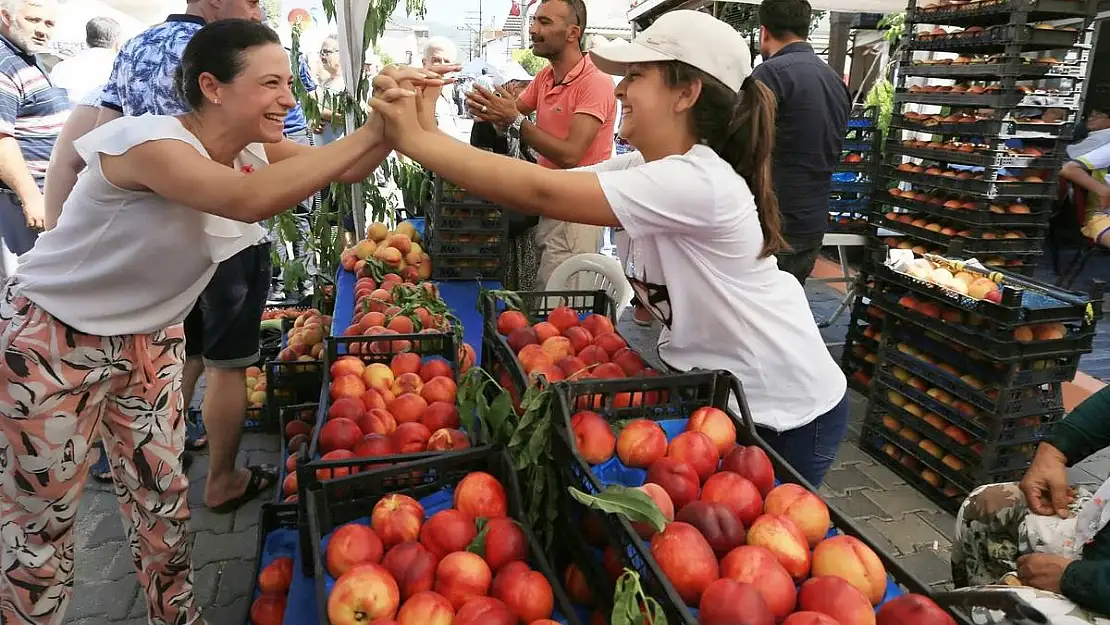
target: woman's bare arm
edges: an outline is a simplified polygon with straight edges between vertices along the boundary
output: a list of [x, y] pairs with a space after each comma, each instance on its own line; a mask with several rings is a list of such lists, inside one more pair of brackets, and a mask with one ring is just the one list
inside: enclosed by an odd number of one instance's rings
[[86, 164], [74, 148], [73, 142], [96, 128], [100, 110], [99, 107], [79, 105], [73, 111], [67, 120], [55, 144], [46, 174], [44, 194], [45, 220], [45, 228], [49, 230], [55, 227], [62, 211], [63, 205], [68, 198], [77, 180], [78, 175], [84, 168]]

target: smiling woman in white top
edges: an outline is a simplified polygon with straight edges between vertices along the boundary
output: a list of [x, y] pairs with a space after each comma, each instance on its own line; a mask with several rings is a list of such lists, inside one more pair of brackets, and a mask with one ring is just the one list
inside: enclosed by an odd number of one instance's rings
[[750, 78], [751, 62], [746, 39], [726, 24], [702, 12], [676, 11], [663, 15], [631, 43], [592, 49], [595, 64], [605, 72], [625, 76], [615, 91], [623, 110], [621, 133], [638, 151], [595, 166], [572, 171], [550, 170], [469, 148], [449, 138], [421, 120], [421, 105], [429, 97], [416, 98], [385, 73], [376, 80], [377, 96], [371, 105], [386, 117], [386, 133], [397, 149], [447, 179], [482, 197], [528, 214], [599, 226], [623, 226], [632, 240], [626, 271], [640, 299], [665, 326], [658, 345], [661, 358], [674, 369], [725, 369], [738, 376], [762, 436], [812, 484], [819, 484], [836, 454], [847, 421], [846, 380], [823, 343], [801, 286], [792, 276], [779, 270], [773, 254], [784, 246], [770, 172], [775, 100], [765, 86]]
[[[361, 182], [388, 152], [378, 120], [323, 148], [310, 148], [282, 139], [285, 114], [294, 106], [289, 59], [274, 32], [251, 21], [233, 20], [211, 23], [196, 34], [184, 53], [177, 87], [193, 111], [180, 116], [125, 117], [99, 127], [74, 143], [87, 168], [81, 173], [55, 228], [45, 233], [0, 292], [0, 539], [5, 557], [0, 582], [0, 623], [61, 622], [73, 585], [73, 523], [89, 460], [89, 441], [98, 429], [111, 458], [111, 468], [151, 622], [191, 624], [201, 621], [192, 593], [189, 551], [187, 481], [179, 462], [185, 438], [181, 381], [183, 350], [182, 322], [222, 260], [255, 243], [263, 234], [255, 223], [283, 211], [333, 181]], [[431, 71], [412, 69], [405, 75], [422, 83]]]

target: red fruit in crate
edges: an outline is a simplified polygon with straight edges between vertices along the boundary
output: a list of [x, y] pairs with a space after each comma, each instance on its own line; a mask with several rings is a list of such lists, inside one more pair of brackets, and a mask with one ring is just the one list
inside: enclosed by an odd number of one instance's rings
[[580, 523], [580, 529], [587, 543], [593, 547], [602, 548], [608, 543], [599, 513], [589, 510], [583, 510]]
[[261, 594], [252, 604], [250, 610], [250, 620], [253, 625], [282, 625], [284, 618], [286, 607], [287, 599], [285, 595], [271, 594]]
[[674, 520], [691, 524], [700, 531], [719, 558], [723, 557], [735, 548], [744, 544], [746, 535], [745, 526], [733, 509], [723, 504], [706, 502], [698, 500], [691, 502], [681, 509]]
[[423, 389], [424, 383], [416, 373], [405, 373], [396, 377], [391, 387], [391, 390], [395, 396], [399, 397], [405, 394], [413, 394], [420, 395]]
[[287, 474], [282, 483], [282, 491], [284, 496], [292, 496], [296, 494], [298, 485], [296, 472], [292, 472]]
[[773, 553], [763, 547], [748, 545], [733, 548], [720, 562], [720, 575], [740, 582], [752, 584], [756, 587], [777, 619], [782, 619], [795, 609], [797, 591], [793, 579]]
[[763, 450], [755, 446], [739, 446], [732, 450], [724, 459], [720, 468], [724, 471], [730, 471], [748, 479], [756, 486], [763, 498], [774, 488], [774, 469], [768, 456]]
[[[333, 468], [321, 468], [316, 470], [315, 475], [318, 480], [328, 480], [347, 476], [358, 471], [358, 467], [342, 466]], [[350, 460], [356, 457], [353, 451], [345, 449], [337, 449], [322, 455], [320, 460], [327, 461], [345, 461]]]
[[516, 521], [507, 517], [488, 519], [486, 529], [484, 558], [494, 573], [498, 572], [508, 564], [515, 561], [526, 561], [528, 557], [527, 541], [523, 531]]
[[328, 411], [328, 419], [343, 418], [358, 422], [358, 420], [366, 410], [361, 399], [352, 397], [341, 397], [333, 402]]
[[417, 540], [425, 518], [423, 506], [416, 500], [406, 495], [392, 494], [384, 497], [375, 504], [371, 514], [371, 527], [383, 541], [383, 545], [387, 549], [403, 542]]
[[686, 431], [697, 431], [706, 434], [713, 442], [718, 450], [720, 457], [726, 457], [736, 444], [736, 429], [732, 420], [724, 411], [710, 407], [701, 407], [694, 411], [687, 423]]
[[674, 522], [667, 525], [666, 529], [651, 540], [651, 553], [684, 602], [691, 606], [697, 604], [706, 588], [720, 576], [717, 559], [708, 543], [696, 528], [691, 525], [680, 522]]
[[446, 428], [458, 428], [460, 425], [460, 419], [457, 407], [453, 403], [441, 402], [430, 402], [424, 412], [420, 421], [433, 432]]
[[465, 550], [477, 535], [477, 531], [474, 519], [454, 509], [448, 509], [436, 513], [425, 522], [420, 532], [420, 543], [439, 560], [449, 553]]
[[356, 523], [349, 523], [336, 529], [329, 540], [325, 554], [326, 568], [329, 574], [334, 578], [338, 578], [352, 568], [364, 564], [376, 564], [380, 562], [383, 555], [384, 548], [380, 539], [369, 526]]
[[364, 415], [358, 422], [358, 426], [361, 432], [365, 435], [371, 434], [388, 435], [392, 434], [397, 428], [397, 423], [395, 417], [389, 412], [385, 410], [373, 409]]
[[478, 597], [468, 601], [456, 614], [452, 625], [517, 625], [518, 621], [517, 616], [500, 600], [490, 597]]
[[430, 590], [433, 586], [437, 560], [431, 553], [418, 542], [411, 541], [398, 544], [388, 551], [383, 558], [382, 564], [395, 579], [399, 587], [402, 600], [406, 600], [418, 592]]
[[454, 379], [454, 373], [450, 365], [447, 361], [437, 358], [427, 360], [423, 363], [418, 374], [425, 383], [435, 377], [442, 376]]
[[586, 363], [576, 356], [565, 358], [555, 364], [563, 373], [566, 378], [575, 379], [581, 374], [586, 372], [587, 367]]
[[[592, 376], [599, 379], [621, 379], [626, 377], [624, 370], [620, 366], [615, 363], [610, 362], [600, 364], [591, 370]], [[622, 395], [627, 394], [618, 394], [618, 398]]]
[[457, 386], [455, 382], [452, 378], [445, 376], [438, 376], [424, 383], [421, 395], [429, 404], [437, 402], [442, 402], [450, 404], [454, 404], [456, 399], [457, 391]]
[[297, 460], [298, 456], [296, 452], [293, 452], [288, 455], [285, 462], [285, 466], [287, 474], [295, 472], [297, 464]]
[[325, 423], [319, 434], [319, 448], [325, 453], [339, 449], [351, 450], [363, 434], [358, 425], [353, 420], [342, 418], [336, 418]]
[[477, 355], [473, 346], [464, 343], [464, 344], [460, 346], [458, 354], [459, 370], [459, 375], [465, 374], [472, 367], [476, 364]]
[[811, 555], [806, 538], [794, 522], [785, 516], [763, 515], [748, 527], [747, 541], [749, 545], [760, 546], [772, 552], [795, 581], [803, 580], [809, 575], [811, 564]]
[[371, 622], [383, 618], [391, 618], [397, 611], [400, 600], [398, 587], [395, 581], [383, 567], [375, 564], [365, 564], [352, 569], [336, 581], [327, 598], [327, 619], [334, 625], [354, 625], [358, 623]]
[[[662, 487], [657, 484], [651, 483], [647, 483], [637, 488], [650, 496], [656, 505], [667, 523], [673, 521], [675, 513], [674, 505], [666, 491]], [[656, 528], [648, 523], [640, 522], [634, 522], [630, 524], [641, 538], [649, 539], [657, 532]]]
[[517, 573], [523, 572], [527, 572], [532, 570], [526, 562], [520, 561], [513, 561], [506, 565], [496, 574], [491, 585], [490, 596], [497, 597], [501, 597], [501, 590], [504, 586], [506, 581]]
[[749, 527], [763, 512], [763, 500], [754, 484], [737, 474], [726, 471], [722, 471], [711, 476], [704, 484], [700, 499], [707, 502], [724, 504], [733, 510], [744, 525]]
[[293, 420], [285, 424], [285, 435], [290, 442], [295, 436], [302, 435], [307, 435], [311, 434], [312, 430], [311, 426], [306, 422], [298, 420]]
[[522, 562], [514, 562], [504, 568], [497, 578], [497, 582], [493, 588], [492, 595], [503, 602], [523, 623], [532, 623], [540, 619], [549, 618], [552, 614], [554, 607], [553, 591], [546, 577], [541, 573], [531, 570]]
[[397, 428], [390, 436], [391, 443], [396, 452], [401, 454], [422, 452], [426, 449], [431, 433], [426, 426], [418, 422], [408, 422], [399, 424]]
[[719, 455], [717, 448], [708, 436], [700, 432], [684, 432], [673, 439], [668, 446], [667, 456], [672, 457], [687, 463], [694, 468], [703, 483], [718, 469]]
[[[829, 616], [818, 612], [808, 611], [800, 611], [789, 615], [782, 623], [782, 625], [840, 625], [836, 620]], [[898, 623], [905, 623], [903, 620]], [[914, 621], [909, 622], [916, 623]]]
[[465, 432], [456, 429], [442, 428], [432, 433], [429, 439], [426, 447], [427, 451], [459, 451], [470, 447], [470, 442]]
[[331, 366], [329, 371], [331, 379], [335, 379], [343, 375], [352, 375], [361, 376], [365, 366], [358, 357], [350, 356], [342, 356], [335, 361]]
[[404, 394], [398, 395], [393, 401], [389, 403], [389, 411], [396, 419], [398, 424], [415, 422], [419, 422], [427, 409], [428, 403], [423, 397], [416, 393], [409, 392]]
[[612, 363], [619, 365], [627, 377], [635, 377], [645, 368], [645, 364], [641, 356], [636, 352], [627, 348], [618, 349], [611, 357]]
[[395, 355], [390, 362], [390, 368], [395, 377], [407, 373], [418, 374], [422, 365], [422, 360], [419, 354], [408, 352]]
[[538, 341], [541, 344], [550, 338], [556, 337], [561, 335], [561, 330], [553, 324], [546, 322], [541, 322], [534, 325], [533, 328]]
[[776, 619], [759, 592], [754, 586], [723, 577], [708, 585], [702, 595], [699, 605], [698, 625], [774, 625]]
[[[366, 458], [386, 456], [392, 455], [396, 453], [393, 448], [389, 437], [384, 434], [365, 434], [358, 442], [353, 449], [354, 455], [359, 458]], [[381, 465], [369, 465], [373, 468]]]
[[584, 349], [593, 343], [593, 335], [585, 328], [579, 326], [575, 326], [565, 330], [562, 335], [569, 340], [574, 353], [576, 354]]
[[665, 457], [658, 460], [648, 468], [646, 482], [659, 484], [669, 495], [676, 509], [680, 510], [692, 501], [697, 500], [700, 487], [700, 483], [698, 475], [692, 466], [675, 458]]
[[455, 615], [455, 609], [446, 598], [434, 591], [423, 591], [417, 593], [402, 604], [397, 616], [397, 625], [452, 625]]
[[930, 598], [919, 594], [905, 594], [885, 602], [879, 608], [876, 614], [876, 625], [900, 625], [909, 623], [915, 625], [956, 625], [956, 621]]
[[330, 397], [333, 401], [341, 397], [348, 397], [359, 398], [365, 392], [366, 387], [361, 377], [354, 375], [343, 375], [332, 380], [330, 388]]
[[616, 450], [621, 462], [627, 466], [639, 468], [647, 468], [656, 461], [665, 456], [668, 445], [665, 433], [657, 422], [647, 419], [636, 419], [626, 424], [617, 439]]
[[610, 362], [609, 355], [604, 349], [596, 345], [589, 345], [577, 353], [577, 357], [589, 366], [599, 365]]
[[580, 324], [586, 329], [595, 337], [615, 331], [614, 325], [608, 317], [595, 313], [587, 316]]
[[498, 332], [502, 335], [507, 336], [517, 329], [530, 327], [530, 324], [526, 316], [521, 311], [508, 310], [503, 312], [498, 316], [497, 323]]
[[559, 306], [552, 310], [548, 317], [547, 321], [559, 329], [560, 332], [564, 332], [570, 328], [575, 327], [579, 325], [579, 319], [578, 314], [574, 309], [567, 306]]
[[[797, 484], [783, 484], [771, 490], [765, 501], [765, 512], [769, 514], [785, 516], [795, 524], [805, 537], [810, 547], [815, 546], [827, 537], [831, 520], [828, 508], [821, 498], [807, 489]], [[885, 592], [885, 581], [882, 588]], [[885, 573], [881, 576], [885, 579]]]
[[574, 415], [571, 420], [571, 426], [575, 441], [575, 446], [579, 454], [586, 463], [593, 465], [603, 463], [612, 458], [616, 445], [616, 439], [608, 422], [598, 414], [590, 411], [583, 411]]
[[616, 582], [623, 573], [625, 569], [625, 564], [622, 560], [618, 552], [612, 546], [606, 546], [603, 552], [602, 564], [611, 581]]
[[526, 345], [539, 344], [539, 340], [534, 330], [530, 327], [514, 329], [508, 336], [507, 341], [514, 353], [519, 353]]
[[259, 590], [263, 593], [273, 593], [286, 594], [291, 584], [293, 572], [293, 558], [285, 557], [275, 558], [275, 559], [260, 572], [258, 580]]
[[490, 569], [483, 559], [476, 554], [468, 552], [455, 552], [449, 554], [440, 561], [436, 570], [434, 590], [447, 598], [457, 610], [474, 598], [484, 596], [488, 594], [492, 576]]
[[[820, 612], [829, 616], [841, 624], [858, 625], [872, 625], [877, 622], [873, 607], [864, 595], [848, 582], [838, 577], [824, 576], [810, 578], [802, 584], [798, 593], [798, 606], [799, 610]], [[916, 621], [901, 621], [905, 623], [916, 623]]]
[[594, 344], [604, 349], [610, 358], [621, 349], [629, 347], [624, 339], [614, 332], [610, 332], [599, 336], [595, 335]]
[[454, 496], [455, 508], [475, 518], [495, 518], [507, 516], [507, 497], [504, 488], [496, 478], [486, 472], [471, 472], [459, 482], [455, 489]]
[[369, 388], [361, 397], [361, 402], [364, 408], [364, 412], [376, 409], [383, 410], [387, 410], [387, 403], [381, 392], [377, 389]]

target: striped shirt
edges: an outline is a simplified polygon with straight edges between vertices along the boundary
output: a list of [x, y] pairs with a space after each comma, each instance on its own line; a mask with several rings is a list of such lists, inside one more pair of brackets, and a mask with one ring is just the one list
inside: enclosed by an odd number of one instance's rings
[[46, 171], [57, 138], [70, 112], [71, 104], [65, 90], [52, 84], [46, 73], [38, 64], [34, 56], [25, 53], [4, 37], [0, 35], [0, 136], [10, 136], [16, 139], [29, 171], [41, 189], [43, 185]]

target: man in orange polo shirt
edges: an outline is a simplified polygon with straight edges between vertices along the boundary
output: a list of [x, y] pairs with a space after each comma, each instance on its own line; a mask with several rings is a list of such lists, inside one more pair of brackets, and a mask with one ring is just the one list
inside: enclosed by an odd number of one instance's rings
[[[563, 169], [596, 164], [610, 158], [613, 152], [616, 103], [612, 78], [598, 70], [583, 51], [582, 41], [587, 15], [584, 0], [541, 0], [530, 28], [533, 53], [549, 60], [551, 64], [542, 70], [517, 100], [502, 88], [495, 93], [477, 86], [468, 96], [468, 105], [472, 114], [479, 119], [492, 122], [504, 132], [517, 136], [539, 155], [538, 163], [546, 167]], [[541, 218], [536, 233], [537, 250], [540, 255], [537, 286], [542, 289], [556, 267], [570, 257], [585, 253], [596, 253], [600, 247], [602, 231], [600, 227], [562, 222]], [[535, 124], [526, 118], [534, 112], [536, 116]]]

